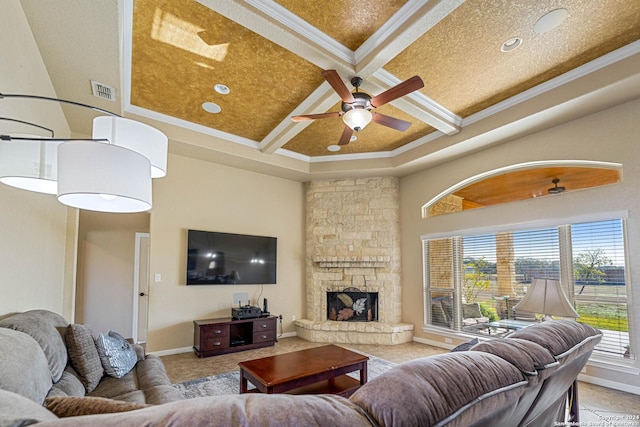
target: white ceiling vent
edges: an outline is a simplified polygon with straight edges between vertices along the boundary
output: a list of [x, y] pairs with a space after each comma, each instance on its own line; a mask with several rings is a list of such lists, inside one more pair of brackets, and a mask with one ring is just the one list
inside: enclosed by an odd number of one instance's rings
[[115, 88], [98, 82], [91, 80], [92, 92], [94, 96], [114, 102], [115, 102]]

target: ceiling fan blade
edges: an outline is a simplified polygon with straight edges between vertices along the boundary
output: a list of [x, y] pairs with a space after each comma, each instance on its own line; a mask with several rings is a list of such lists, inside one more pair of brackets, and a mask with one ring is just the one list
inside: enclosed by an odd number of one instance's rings
[[299, 122], [317, 119], [336, 117], [338, 117], [342, 114], [339, 112], [329, 112], [325, 113], [313, 114], [306, 115], [292, 116], [291, 119], [295, 122]]
[[388, 127], [400, 131], [406, 131], [411, 125], [411, 123], [406, 121], [375, 112], [374, 112], [372, 117], [372, 121], [374, 122]]
[[336, 70], [324, 70], [321, 74], [343, 101], [347, 103], [351, 103], [356, 102], [351, 92], [347, 87], [340, 77]]
[[353, 131], [349, 126], [345, 125], [344, 128], [343, 132], [338, 143], [338, 145], [343, 146], [341, 145], [346, 145], [350, 142]]
[[416, 75], [404, 81], [371, 99], [371, 105], [377, 108], [387, 103], [412, 92], [421, 88], [424, 87], [424, 83], [420, 77]]

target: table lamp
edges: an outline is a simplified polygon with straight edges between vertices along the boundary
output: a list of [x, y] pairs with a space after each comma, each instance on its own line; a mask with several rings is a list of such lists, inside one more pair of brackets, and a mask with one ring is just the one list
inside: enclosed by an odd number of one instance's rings
[[567, 298], [558, 279], [534, 278], [532, 285], [522, 300], [513, 309], [534, 313], [543, 314], [546, 320], [552, 316], [557, 316], [575, 318], [580, 317]]

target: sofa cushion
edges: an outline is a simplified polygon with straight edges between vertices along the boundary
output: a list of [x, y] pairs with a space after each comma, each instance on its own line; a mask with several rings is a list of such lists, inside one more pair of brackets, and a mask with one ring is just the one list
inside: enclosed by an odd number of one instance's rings
[[121, 401], [98, 397], [48, 397], [45, 401], [45, 407], [59, 417], [68, 417], [84, 415], [113, 413], [124, 412], [143, 408], [150, 405]]
[[571, 354], [575, 348], [585, 341], [590, 342], [593, 348], [600, 340], [603, 334], [598, 330], [588, 325], [572, 320], [567, 320], [566, 319], [545, 321], [528, 328], [524, 328], [511, 334], [509, 338], [515, 338], [522, 339], [534, 342], [547, 349], [562, 363], [564, 363], [563, 359], [571, 359]]
[[531, 376], [536, 376], [538, 370], [545, 369], [559, 364], [549, 351], [537, 344], [529, 341], [517, 339], [505, 339], [497, 338], [492, 340], [479, 343], [470, 348], [470, 351], [481, 351], [497, 355], [515, 366], [526, 375]]
[[[524, 376], [515, 366], [492, 354], [468, 351], [442, 354], [403, 363], [375, 378], [361, 387], [349, 399], [368, 412], [378, 425], [397, 426], [427, 426], [442, 425], [455, 420], [457, 425], [469, 425], [471, 420], [476, 421], [489, 414], [493, 417], [494, 421], [499, 418], [507, 419], [525, 390], [527, 382]], [[397, 401], [400, 396], [402, 404], [390, 405], [389, 402]], [[485, 425], [480, 422], [474, 425]]]
[[0, 426], [26, 426], [40, 422], [47, 421], [53, 421], [58, 418], [52, 413], [39, 404], [21, 395], [0, 389]]
[[474, 319], [483, 317], [479, 306], [477, 303], [463, 303], [462, 305], [463, 317], [465, 319], [473, 318]]
[[66, 338], [69, 356], [70, 360], [87, 392], [93, 391], [100, 381], [103, 376], [104, 372], [103, 366], [95, 344], [91, 327], [87, 325], [72, 324], [67, 327]]
[[172, 386], [161, 359], [155, 355], [148, 355], [146, 359], [138, 362], [134, 368], [122, 378], [118, 379], [109, 376], [105, 376], [93, 392], [90, 393], [91, 396], [102, 397], [138, 403], [161, 404], [173, 401], [180, 400], [184, 398], [181, 392]]
[[73, 369], [71, 365], [68, 365], [59, 381], [53, 385], [46, 397], [84, 396], [86, 393], [86, 389], [80, 380], [80, 378], [76, 371]]
[[431, 310], [432, 324], [442, 326], [448, 327], [448, 320], [446, 316], [445, 312], [440, 301], [434, 301], [431, 305]]
[[22, 332], [10, 329], [0, 328], [0, 389], [13, 392], [32, 400], [38, 404], [42, 404], [52, 384], [51, 375], [46, 358], [42, 349], [32, 337]]
[[32, 310], [25, 312], [16, 314], [0, 321], [0, 327], [8, 328], [20, 331], [29, 335], [35, 339], [43, 350], [46, 357], [51, 374], [52, 381], [56, 382], [60, 379], [68, 361], [67, 350], [63, 337], [68, 323], [63, 317], [55, 313], [45, 310]]
[[138, 359], [135, 349], [119, 333], [110, 330], [107, 334], [100, 334], [96, 339], [95, 344], [101, 361], [105, 371], [109, 375], [115, 378], [121, 378], [129, 372], [135, 365]]

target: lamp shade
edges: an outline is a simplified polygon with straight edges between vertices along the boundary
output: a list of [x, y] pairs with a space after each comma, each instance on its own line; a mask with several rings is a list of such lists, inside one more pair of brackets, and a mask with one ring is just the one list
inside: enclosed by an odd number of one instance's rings
[[152, 178], [158, 178], [166, 176], [167, 162], [168, 140], [165, 134], [158, 130], [143, 123], [116, 116], [100, 116], [95, 118], [94, 117], [92, 134], [94, 139], [105, 139], [109, 140], [111, 144], [129, 149], [137, 152], [148, 158], [151, 163], [151, 174]]
[[[49, 194], [57, 194], [57, 149], [60, 141], [14, 140], [2, 140], [0, 144], [0, 182], [15, 187], [26, 190]], [[19, 135], [23, 137], [33, 137], [41, 140], [41, 137], [33, 135]]]
[[522, 300], [513, 309], [534, 313], [542, 314], [546, 316], [556, 315], [556, 316], [576, 318], [580, 317], [568, 300], [558, 280], [553, 279], [535, 278], [532, 285]]
[[89, 141], [70, 141], [60, 144], [58, 151], [58, 200], [65, 205], [87, 210], [122, 213], [129, 212], [142, 212], [150, 209], [152, 200], [151, 164], [145, 156], [127, 148], [105, 143]]
[[366, 109], [351, 109], [342, 116], [344, 123], [352, 129], [358, 131], [363, 129], [370, 123], [372, 119], [372, 115], [370, 111]]

